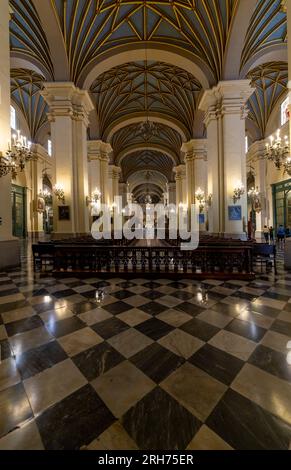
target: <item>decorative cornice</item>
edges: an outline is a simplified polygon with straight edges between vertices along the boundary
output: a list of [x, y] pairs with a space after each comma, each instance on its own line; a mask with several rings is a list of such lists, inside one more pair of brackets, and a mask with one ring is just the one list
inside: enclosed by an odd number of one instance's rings
[[221, 81], [213, 88], [204, 92], [198, 108], [205, 112], [205, 122], [207, 126], [210, 120], [215, 119], [220, 115], [231, 114], [240, 114], [242, 118], [246, 118], [246, 103], [254, 90], [251, 86], [250, 80], [239, 80]]
[[181, 152], [185, 154], [184, 160], [187, 161], [192, 161], [195, 159], [207, 159], [207, 140], [205, 139], [193, 139], [188, 142], [183, 143], [182, 147], [181, 148]]
[[110, 144], [102, 141], [100, 140], [92, 140], [87, 142], [88, 161], [97, 160], [102, 160], [109, 161], [109, 157], [113, 150]]
[[49, 110], [48, 117], [50, 121], [54, 121], [57, 116], [68, 116], [75, 120], [84, 120], [87, 126], [89, 123], [88, 118], [90, 112], [94, 110], [94, 106], [87, 90], [82, 90], [78, 88], [71, 82], [45, 82], [41, 94], [49, 106]]
[[186, 169], [185, 165], [181, 164], [181, 165], [174, 167], [173, 170], [175, 174], [175, 177], [176, 181], [182, 179], [186, 177]]

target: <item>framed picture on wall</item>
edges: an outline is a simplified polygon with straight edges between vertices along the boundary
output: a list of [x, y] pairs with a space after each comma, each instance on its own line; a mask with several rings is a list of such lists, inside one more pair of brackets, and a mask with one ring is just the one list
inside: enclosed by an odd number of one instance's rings
[[69, 221], [70, 219], [70, 206], [66, 205], [62, 205], [64, 206], [58, 206], [58, 219], [64, 221]]
[[234, 205], [232, 206], [228, 206], [228, 216], [229, 220], [234, 221], [238, 221], [242, 220], [242, 210], [241, 206], [238, 206]]
[[204, 224], [205, 222], [205, 214], [199, 214], [199, 224]]

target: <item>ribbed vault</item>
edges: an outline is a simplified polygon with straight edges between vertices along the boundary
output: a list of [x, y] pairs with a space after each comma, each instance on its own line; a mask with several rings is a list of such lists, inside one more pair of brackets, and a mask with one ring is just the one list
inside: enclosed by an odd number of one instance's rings
[[159, 152], [154, 151], [144, 150], [144, 151], [132, 153], [124, 158], [121, 163], [122, 172], [124, 180], [127, 180], [130, 175], [137, 171], [150, 170], [158, 171], [166, 176], [168, 181], [172, 180], [173, 176], [173, 163], [171, 159], [166, 155]]
[[245, 43], [242, 53], [241, 60], [241, 68], [253, 57], [275, 46], [282, 44], [286, 44], [287, 36], [287, 21], [286, 14], [282, 9], [282, 4], [281, 0], [258, 0], [256, 9], [252, 17], [248, 31], [246, 36]]
[[159, 62], [144, 62], [127, 63], [119, 67], [115, 67], [97, 78], [90, 90], [95, 98], [97, 112], [99, 117], [101, 137], [109, 126], [115, 121], [135, 113], [146, 113], [155, 112], [162, 115], [177, 118], [187, 130], [189, 139], [192, 135], [194, 120], [198, 97], [202, 87], [195, 78], [183, 69]]
[[138, 147], [152, 148], [150, 147], [156, 145], [174, 155], [174, 158], [178, 164], [180, 160], [180, 151], [182, 144], [181, 136], [174, 130], [169, 127], [162, 124], [156, 124], [157, 131], [157, 135], [153, 135], [149, 140], [145, 141], [139, 130], [141, 125], [137, 124], [134, 124], [121, 129], [113, 135], [112, 146], [114, 151], [115, 161], [119, 162], [121, 153], [125, 153], [126, 149]]
[[29, 127], [33, 141], [38, 131], [47, 120], [47, 107], [43, 98], [39, 93], [42, 88], [44, 77], [31, 70], [21, 69], [11, 69], [11, 94], [12, 102], [16, 103], [23, 114]]
[[284, 62], [275, 62], [273, 63], [267, 63], [252, 70], [248, 75], [248, 77], [255, 88], [255, 91], [252, 95], [248, 103], [248, 106], [250, 110], [249, 117], [255, 124], [259, 130], [261, 138], [265, 137], [265, 132], [269, 117], [280, 97], [287, 91], [288, 71], [288, 64]]
[[12, 17], [10, 23], [10, 48], [12, 53], [20, 57], [25, 57], [35, 62], [35, 61], [41, 64], [43, 68], [47, 70], [48, 74], [52, 77], [54, 76], [53, 67], [48, 43], [36, 10], [31, 0], [10, 0], [10, 4], [12, 11]]
[[77, 80], [85, 65], [106, 51], [116, 49], [119, 45], [146, 42], [164, 44], [172, 44], [188, 51], [203, 61], [217, 79], [221, 76], [223, 65], [223, 58], [233, 18], [238, 0], [222, 0], [218, 1], [208, 0], [164, 0], [158, 1], [144, 0], [136, 1], [118, 0], [114, 1], [110, 0], [52, 0], [63, 36], [68, 56], [72, 79]]

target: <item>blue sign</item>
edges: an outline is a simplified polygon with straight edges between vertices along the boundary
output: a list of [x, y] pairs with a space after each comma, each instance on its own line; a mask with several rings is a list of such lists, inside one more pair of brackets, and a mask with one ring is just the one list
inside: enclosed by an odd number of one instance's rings
[[228, 216], [229, 220], [236, 221], [242, 220], [242, 210], [241, 206], [238, 206], [234, 205], [232, 206], [228, 206]]

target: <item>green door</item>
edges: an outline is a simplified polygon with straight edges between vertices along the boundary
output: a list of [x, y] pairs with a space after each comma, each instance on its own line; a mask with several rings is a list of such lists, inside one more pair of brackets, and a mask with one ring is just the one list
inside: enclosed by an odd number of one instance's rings
[[20, 238], [26, 238], [26, 189], [22, 187], [16, 185], [12, 185], [12, 218], [13, 236]]

